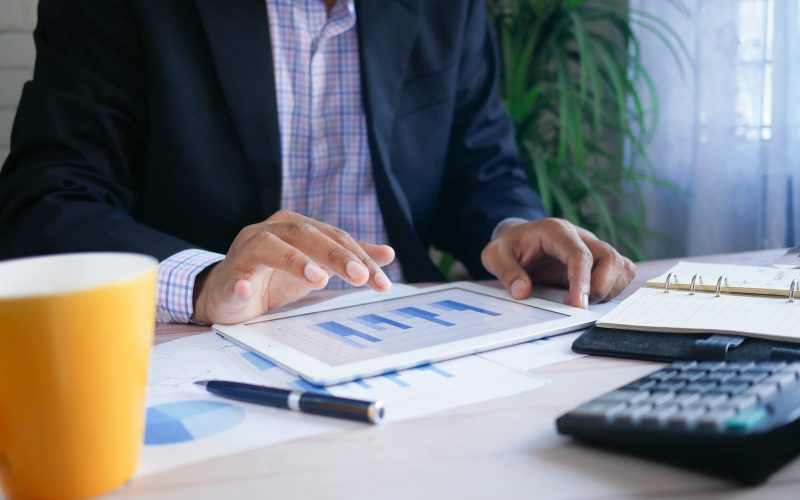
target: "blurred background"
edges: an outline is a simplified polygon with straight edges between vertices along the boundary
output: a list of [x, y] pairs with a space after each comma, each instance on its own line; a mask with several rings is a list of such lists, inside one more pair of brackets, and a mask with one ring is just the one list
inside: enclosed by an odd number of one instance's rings
[[0, 165], [4, 162], [8, 154], [11, 128], [16, 108], [24, 82], [31, 78], [35, 54], [35, 50], [31, 34], [36, 22], [36, 12], [37, 0], [0, 0]]

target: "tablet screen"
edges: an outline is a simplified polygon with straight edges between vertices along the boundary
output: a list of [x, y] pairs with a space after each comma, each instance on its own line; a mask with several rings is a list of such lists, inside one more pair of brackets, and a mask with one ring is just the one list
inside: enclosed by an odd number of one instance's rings
[[561, 319], [566, 315], [514, 301], [454, 287], [446, 289], [331, 310], [249, 323], [248, 326], [265, 335], [332, 366], [367, 360], [535, 324]]

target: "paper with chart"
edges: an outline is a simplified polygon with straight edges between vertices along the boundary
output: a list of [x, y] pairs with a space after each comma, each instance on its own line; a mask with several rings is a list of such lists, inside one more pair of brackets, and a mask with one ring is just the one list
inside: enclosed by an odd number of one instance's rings
[[281, 369], [266, 359], [223, 339], [215, 333], [206, 333], [155, 346], [152, 359], [147, 402], [148, 406], [145, 444], [138, 475], [146, 475], [182, 465], [301, 438], [359, 427], [363, 424], [230, 401], [215, 397], [193, 384], [196, 379], [225, 379], [288, 388], [327, 391], [336, 395], [368, 400], [383, 400], [386, 406], [386, 423], [419, 416], [463, 405], [508, 396], [546, 385], [546, 380], [477, 356], [471, 356], [326, 388], [313, 386]]
[[[319, 389], [281, 369], [266, 359], [225, 340], [214, 333], [205, 333], [158, 345], [153, 350], [148, 388], [146, 440], [138, 475], [152, 474], [175, 467], [292, 440], [362, 427], [363, 424], [241, 403], [215, 397], [193, 384], [194, 380], [207, 379], [235, 380], [289, 388]], [[547, 380], [530, 375], [529, 370], [545, 365], [579, 357], [569, 349], [577, 333], [530, 341], [519, 345], [327, 388], [332, 394], [363, 399], [380, 399], [386, 402], [388, 423], [474, 403], [510, 396], [531, 390], [546, 384]], [[600, 313], [613, 306], [605, 304], [590, 307]], [[561, 301], [562, 291], [548, 298]], [[348, 303], [346, 297], [328, 303]], [[399, 294], [407, 287], [395, 285]]]

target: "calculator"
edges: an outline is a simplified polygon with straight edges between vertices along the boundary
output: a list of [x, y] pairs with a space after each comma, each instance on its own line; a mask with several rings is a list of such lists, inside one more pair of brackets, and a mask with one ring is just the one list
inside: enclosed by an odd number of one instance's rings
[[684, 361], [675, 363], [588, 402], [558, 418], [556, 424], [558, 431], [588, 444], [658, 460], [727, 478], [742, 484], [755, 485], [763, 482], [774, 472], [794, 458], [800, 451], [800, 363], [768, 362], [704, 362]]

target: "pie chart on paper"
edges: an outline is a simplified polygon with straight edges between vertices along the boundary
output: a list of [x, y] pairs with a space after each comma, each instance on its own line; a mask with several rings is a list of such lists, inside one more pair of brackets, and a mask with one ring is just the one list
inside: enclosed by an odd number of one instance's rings
[[145, 434], [145, 445], [165, 445], [181, 443], [192, 441], [216, 434], [234, 427], [244, 419], [245, 411], [238, 406], [224, 402], [205, 400], [187, 400], [156, 405], [147, 408]]

